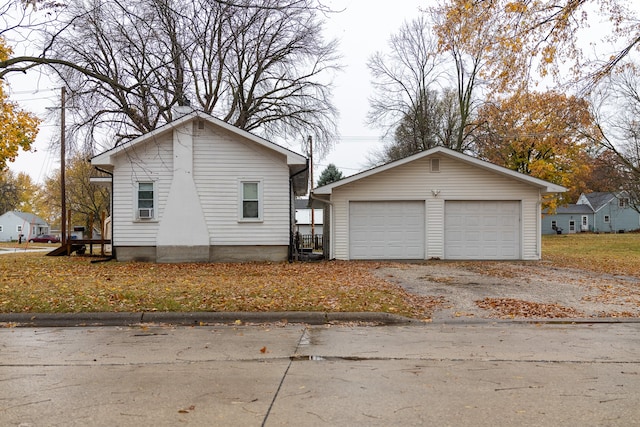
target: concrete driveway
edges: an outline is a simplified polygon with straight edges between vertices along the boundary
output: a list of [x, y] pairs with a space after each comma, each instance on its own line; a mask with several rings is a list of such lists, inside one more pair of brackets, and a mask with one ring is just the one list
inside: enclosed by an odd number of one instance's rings
[[255, 325], [177, 327], [157, 325], [68, 328], [0, 328], [0, 426], [209, 426], [213, 425], [252, 426], [407, 425], [470, 426], [516, 425], [521, 426], [640, 426], [640, 323], [596, 323], [562, 324], [477, 321], [437, 322], [423, 325], [365, 327], [354, 324], [315, 326], [287, 323]]
[[430, 297], [441, 298], [443, 302], [432, 315], [435, 320], [460, 318], [479, 319], [570, 318], [640, 318], [640, 277], [604, 274], [590, 271], [558, 267], [546, 262], [439, 262], [398, 264], [374, 270], [374, 274], [401, 286], [410, 293]]

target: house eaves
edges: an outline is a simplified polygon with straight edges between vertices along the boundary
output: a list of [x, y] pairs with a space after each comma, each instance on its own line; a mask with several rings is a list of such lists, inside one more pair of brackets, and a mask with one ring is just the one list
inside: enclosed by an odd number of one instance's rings
[[[569, 204], [565, 206], [560, 206], [556, 208], [554, 214], [558, 215], [579, 214], [593, 214], [594, 212], [590, 205], [584, 204]], [[545, 211], [544, 214], [547, 215], [550, 213]]]
[[543, 194], [559, 193], [568, 191], [565, 187], [523, 174], [473, 157], [444, 147], [439, 146], [390, 163], [385, 164], [359, 173], [312, 190], [315, 195], [330, 195], [333, 189], [368, 177], [403, 165], [429, 156], [440, 155], [452, 158], [489, 171], [500, 174], [536, 187], [540, 188]]
[[286, 148], [243, 130], [201, 111], [194, 110], [143, 135], [126, 142], [95, 156], [91, 160], [92, 165], [107, 168], [113, 164], [113, 157], [135, 146], [156, 138], [167, 132], [169, 132], [187, 122], [197, 119], [204, 120], [215, 126], [223, 129], [255, 143], [284, 155], [287, 159], [287, 164], [291, 166], [297, 166], [306, 167], [307, 161], [305, 157]]

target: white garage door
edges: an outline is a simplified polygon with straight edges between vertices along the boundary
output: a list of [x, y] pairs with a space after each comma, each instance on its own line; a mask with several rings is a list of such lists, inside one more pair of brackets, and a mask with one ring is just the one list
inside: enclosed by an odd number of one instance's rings
[[520, 259], [520, 202], [516, 201], [445, 201], [445, 259]]
[[349, 259], [424, 259], [425, 247], [425, 206], [424, 201], [395, 201], [393, 202], [350, 202], [349, 209]]

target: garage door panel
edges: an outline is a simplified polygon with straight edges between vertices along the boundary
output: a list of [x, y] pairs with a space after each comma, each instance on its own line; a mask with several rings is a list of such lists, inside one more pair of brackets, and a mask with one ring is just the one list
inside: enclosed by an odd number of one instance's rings
[[398, 202], [351, 202], [349, 214], [349, 233], [350, 259], [424, 259], [424, 236], [425, 218], [424, 201], [400, 201]]
[[450, 259], [518, 259], [520, 255], [520, 201], [445, 201], [445, 258]]

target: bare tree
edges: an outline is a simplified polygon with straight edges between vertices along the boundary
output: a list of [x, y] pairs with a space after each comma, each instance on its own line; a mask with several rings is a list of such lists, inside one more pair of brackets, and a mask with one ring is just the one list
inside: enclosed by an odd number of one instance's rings
[[640, 76], [635, 66], [628, 62], [619, 73], [611, 74], [606, 81], [601, 81], [598, 102], [593, 102], [601, 134], [597, 141], [603, 149], [608, 151], [615, 156], [610, 156], [610, 168], [616, 171], [615, 176], [619, 177], [618, 188], [627, 192], [634, 208], [640, 213], [640, 123], [637, 119], [640, 115]]
[[315, 133], [316, 141], [328, 143], [335, 132], [336, 112], [331, 101], [331, 76], [339, 68], [336, 42], [323, 39], [321, 13], [325, 9], [314, 0], [192, 0], [185, 2], [174, 0], [109, 1], [91, 0], [87, 1], [73, 0], [67, 4], [55, 25], [45, 28], [45, 44], [41, 55], [14, 57], [0, 64], [0, 75], [15, 71], [26, 71], [43, 64], [51, 67], [70, 89], [74, 118], [91, 142], [98, 135], [108, 134], [109, 139], [124, 140], [147, 132], [172, 119], [172, 107], [190, 102], [193, 106], [248, 131], [260, 131], [264, 136], [290, 138]]
[[423, 15], [413, 21], [404, 23], [398, 32], [390, 37], [388, 52], [376, 52], [367, 63], [373, 78], [374, 95], [369, 99], [370, 107], [366, 121], [371, 125], [379, 127], [395, 135], [395, 141], [382, 152], [382, 160], [393, 160], [431, 147], [439, 143], [437, 119], [434, 114], [439, 100], [438, 81], [442, 76], [441, 60], [438, 56], [436, 42], [431, 37], [429, 23]]

